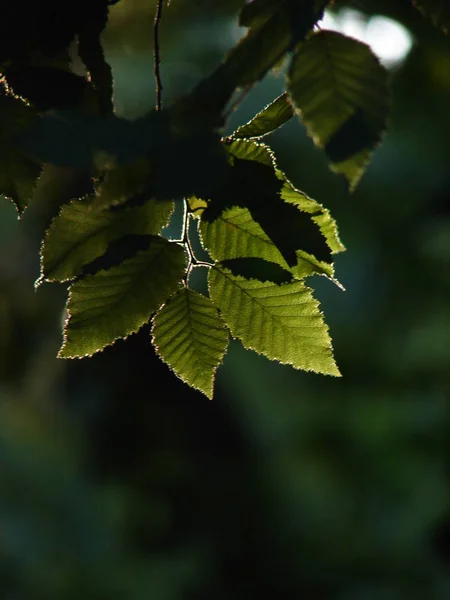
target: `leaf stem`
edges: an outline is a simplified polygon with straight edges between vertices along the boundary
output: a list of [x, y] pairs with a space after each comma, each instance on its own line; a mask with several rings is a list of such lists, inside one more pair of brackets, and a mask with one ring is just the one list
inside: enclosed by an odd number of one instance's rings
[[154, 35], [153, 55], [154, 57], [154, 71], [156, 86], [156, 111], [160, 111], [162, 108], [162, 94], [163, 88], [160, 69], [160, 59], [159, 36], [159, 31], [163, 9], [163, 0], [158, 0], [156, 6], [153, 29]]

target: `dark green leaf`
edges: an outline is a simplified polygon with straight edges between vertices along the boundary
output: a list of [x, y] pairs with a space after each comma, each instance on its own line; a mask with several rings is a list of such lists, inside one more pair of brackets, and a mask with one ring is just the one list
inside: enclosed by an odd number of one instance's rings
[[160, 237], [153, 237], [147, 250], [137, 254], [120, 265], [85, 277], [71, 285], [67, 307], [68, 315], [64, 330], [64, 341], [59, 353], [59, 357], [70, 358], [89, 356], [99, 351], [119, 338], [124, 338], [137, 331], [149, 320], [151, 316], [178, 287], [185, 271], [185, 256], [182, 246]]
[[288, 89], [292, 102], [317, 146], [323, 147], [331, 162], [331, 168], [345, 177], [352, 190], [356, 186], [375, 147], [380, 141], [386, 125], [389, 107], [389, 95], [387, 87], [387, 73], [367, 45], [335, 32], [323, 31], [313, 35], [299, 47], [292, 60], [288, 77]]
[[32, 196], [41, 168], [36, 162], [29, 159], [14, 145], [14, 137], [33, 122], [35, 115], [31, 108], [21, 99], [10, 94], [4, 84], [0, 83], [0, 193], [14, 202], [19, 215], [25, 210]]
[[287, 93], [284, 93], [265, 108], [246, 124], [239, 127], [231, 136], [234, 139], [241, 139], [260, 138], [272, 132], [290, 119], [293, 115], [293, 109], [288, 98]]
[[64, 205], [60, 213], [53, 221], [46, 233], [41, 253], [41, 267], [42, 279], [49, 281], [65, 281], [73, 278], [81, 273], [84, 266], [103, 255], [112, 241], [117, 240], [126, 235], [156, 235], [160, 233], [162, 228], [167, 225], [173, 210], [173, 202], [157, 202], [149, 200], [142, 206], [121, 211], [105, 211], [95, 210], [92, 205], [93, 198], [89, 197], [74, 201]]
[[434, 25], [443, 31], [448, 34], [450, 31], [450, 3], [446, 0], [413, 0], [413, 3], [425, 17], [430, 18]]
[[203, 392], [208, 398], [212, 398], [214, 381], [216, 369], [222, 362], [228, 343], [229, 333], [219, 314], [217, 309], [212, 303], [210, 299], [190, 289], [182, 288], [160, 309], [153, 319], [152, 341], [163, 361], [187, 384]]
[[78, 109], [82, 104], [83, 98], [89, 84], [86, 78], [65, 70], [58, 68], [39, 66], [30, 66], [6, 72], [6, 79], [9, 86], [15, 94], [24, 98], [40, 111], [46, 111], [52, 109]]
[[281, 195], [284, 184], [282, 172], [275, 170], [271, 154], [265, 147], [254, 142], [240, 140], [228, 145], [228, 151], [233, 161], [230, 176], [220, 192], [213, 197], [208, 207], [202, 214], [202, 220], [212, 222], [218, 218], [225, 209], [236, 207], [247, 208], [253, 218], [261, 227], [270, 240], [274, 243], [286, 262], [291, 267], [297, 264], [297, 250], [301, 250], [314, 256], [320, 261], [330, 261], [330, 249], [317, 224], [300, 204], [285, 202]]
[[245, 347], [284, 364], [289, 364], [298, 369], [339, 376], [340, 374], [333, 357], [330, 336], [317, 302], [312, 296], [311, 290], [299, 281], [280, 285], [270, 282], [262, 282], [255, 279], [248, 280], [234, 275], [228, 270], [215, 267], [209, 271], [209, 289], [211, 298], [220, 311], [233, 336], [239, 338]]
[[224, 211], [218, 218], [211, 223], [205, 220], [200, 221], [200, 232], [203, 245], [214, 260], [223, 262], [228, 259], [247, 257], [256, 257], [280, 265], [283, 269], [290, 270], [293, 276], [299, 279], [318, 273], [332, 278], [334, 272], [332, 264], [318, 260], [314, 257], [300, 250], [296, 252], [297, 262], [291, 269], [284, 259], [281, 253], [256, 221], [253, 220], [248, 209], [235, 207]]
[[323, 0], [266, 0], [259, 0], [244, 8], [244, 15], [240, 21], [250, 24], [250, 28], [246, 36], [229, 52], [224, 61], [209, 78], [202, 80], [190, 95], [179, 101], [171, 110], [175, 118], [190, 119], [193, 123], [202, 122], [218, 126], [223, 126], [222, 114], [228, 102], [237, 88], [249, 86], [260, 80], [285, 57], [286, 53], [293, 49], [298, 42], [303, 40], [323, 14], [323, 10], [327, 2]]
[[292, 281], [293, 278], [292, 273], [282, 268], [279, 264], [265, 260], [261, 258], [251, 257], [241, 257], [221, 261], [221, 267], [228, 269], [232, 272], [234, 276], [240, 276], [246, 279], [256, 279], [263, 282], [268, 281], [275, 283], [279, 285]]

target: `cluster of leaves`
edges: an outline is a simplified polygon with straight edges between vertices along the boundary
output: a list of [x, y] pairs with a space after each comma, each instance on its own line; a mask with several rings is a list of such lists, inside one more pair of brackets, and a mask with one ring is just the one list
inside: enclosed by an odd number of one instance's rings
[[[114, 115], [112, 72], [104, 57], [99, 37], [108, 19], [108, 0], [72, 3], [70, 10], [54, 0], [46, 0], [36, 9], [24, 9], [19, 1], [3, 9], [1, 24], [8, 29], [0, 47], [0, 71], [3, 76], [0, 91], [0, 193], [12, 199], [20, 215], [30, 206], [42, 204], [39, 213], [45, 233], [41, 253], [41, 281], [70, 282], [64, 338], [59, 357], [86, 357], [138, 330], [152, 319], [152, 341], [164, 362], [183, 380], [212, 398], [214, 375], [225, 354], [230, 333], [248, 347], [276, 361], [319, 373], [338, 375], [326, 322], [304, 278], [317, 273], [334, 280], [333, 255], [344, 250], [334, 220], [324, 207], [293, 187], [261, 139], [298, 114], [316, 145], [325, 151], [332, 169], [354, 190], [384, 131], [389, 111], [387, 73], [367, 46], [349, 37], [315, 28], [329, 2], [325, 0], [254, 0], [243, 7], [238, 22], [249, 31], [211, 75], [167, 109], [153, 111], [133, 122]], [[229, 137], [220, 134], [234, 91], [251, 87], [284, 60], [288, 60], [286, 92]], [[422, 0], [416, 4], [445, 30], [450, 23], [450, 13], [445, 0]], [[177, 199], [184, 203], [184, 225], [179, 241], [163, 238]], [[189, 275], [194, 267], [208, 268], [208, 298], [189, 287]], [[196, 219], [202, 243], [212, 262], [196, 259], [189, 236], [191, 217]], [[73, 73], [74, 55], [85, 65], [85, 76]]]

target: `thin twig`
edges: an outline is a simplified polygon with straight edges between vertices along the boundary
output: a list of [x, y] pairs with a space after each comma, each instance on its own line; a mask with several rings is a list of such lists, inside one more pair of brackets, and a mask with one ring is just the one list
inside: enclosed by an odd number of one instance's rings
[[156, 110], [159, 111], [162, 109], [162, 93], [163, 87], [161, 78], [160, 67], [159, 31], [162, 15], [164, 0], [158, 0], [157, 2], [153, 28], [154, 34], [154, 46], [153, 50], [154, 62], [154, 72], [156, 84]]

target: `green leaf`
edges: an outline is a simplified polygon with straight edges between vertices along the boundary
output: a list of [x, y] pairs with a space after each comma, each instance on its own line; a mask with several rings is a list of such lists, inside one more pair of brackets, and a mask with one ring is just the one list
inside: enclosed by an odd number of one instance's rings
[[289, 95], [297, 112], [305, 124], [309, 134], [317, 145], [324, 149], [331, 163], [332, 170], [343, 175], [353, 190], [356, 186], [374, 148], [380, 141], [385, 128], [389, 109], [389, 95], [387, 85], [387, 73], [367, 45], [335, 32], [322, 31], [312, 36], [298, 48], [292, 60], [287, 81]]
[[221, 261], [243, 257], [255, 257], [276, 263], [285, 269], [289, 269], [294, 276], [299, 279], [316, 273], [333, 277], [334, 272], [332, 264], [321, 261], [301, 250], [296, 251], [297, 262], [291, 269], [274, 243], [267, 235], [256, 221], [254, 221], [248, 209], [234, 207], [224, 211], [213, 223], [202, 219], [199, 225], [202, 244], [214, 260]]
[[424, 16], [431, 19], [434, 25], [439, 28], [447, 34], [450, 32], [450, 5], [448, 0], [413, 0], [413, 3]]
[[34, 161], [25, 156], [14, 144], [14, 137], [36, 119], [33, 110], [21, 99], [10, 94], [4, 83], [0, 81], [0, 193], [14, 202], [20, 216], [27, 206], [33, 194], [37, 180], [42, 168]]
[[303, 41], [315, 24], [323, 15], [323, 10], [328, 1], [322, 0], [259, 0], [245, 7], [241, 16], [241, 24], [246, 23], [251, 27], [246, 35], [227, 55], [223, 63], [207, 78], [201, 81], [193, 91], [174, 105], [170, 112], [185, 120], [191, 120], [194, 124], [198, 122], [207, 123], [216, 126], [223, 126], [223, 112], [236, 89], [252, 85], [263, 78], [272, 68], [276, 67], [289, 51], [293, 49], [299, 41]]
[[267, 106], [246, 124], [239, 127], [230, 137], [233, 139], [241, 139], [260, 138], [272, 132], [288, 121], [293, 115], [293, 109], [286, 92]]
[[89, 356], [101, 350], [119, 338], [124, 338], [140, 329], [171, 294], [175, 292], [180, 283], [185, 271], [185, 253], [181, 246], [160, 237], [153, 237], [147, 250], [138, 253], [118, 266], [87, 276], [71, 285], [67, 307], [68, 317], [64, 330], [64, 341], [58, 356], [64, 358], [71, 358]]
[[213, 395], [213, 387], [216, 370], [222, 361], [228, 344], [229, 333], [219, 314], [217, 309], [212, 303], [210, 299], [190, 289], [182, 288], [173, 296], [166, 303], [153, 318], [152, 341], [160, 357], [185, 383], [202, 392], [211, 399]]
[[211, 299], [219, 309], [224, 320], [234, 337], [239, 338], [245, 347], [256, 351], [272, 360], [291, 365], [298, 369], [337, 376], [341, 375], [333, 357], [331, 340], [318, 303], [313, 297], [310, 289], [301, 282], [296, 281], [282, 285], [235, 276], [228, 270], [215, 267], [209, 271], [209, 289]]
[[126, 235], [157, 235], [168, 222], [173, 211], [173, 202], [157, 202], [149, 200], [142, 206], [132, 209], [100, 211], [92, 208], [93, 197], [74, 200], [63, 206], [60, 213], [52, 222], [46, 233], [41, 253], [41, 279], [48, 281], [67, 281], [80, 274], [84, 266], [101, 256], [106, 252], [110, 243]]
[[[237, 140], [225, 145], [234, 165], [233, 176], [223, 188], [220, 195], [213, 197], [201, 216], [200, 232], [203, 242], [213, 259], [220, 261], [231, 258], [250, 256], [262, 258], [276, 263], [292, 272], [298, 279], [317, 272], [333, 277], [333, 269], [330, 252], [339, 252], [345, 250], [338, 237], [336, 224], [324, 207], [293, 187], [282, 172], [276, 166], [273, 154], [267, 146], [248, 140]], [[199, 211], [203, 210], [201, 204], [197, 199], [190, 204]]]

